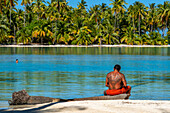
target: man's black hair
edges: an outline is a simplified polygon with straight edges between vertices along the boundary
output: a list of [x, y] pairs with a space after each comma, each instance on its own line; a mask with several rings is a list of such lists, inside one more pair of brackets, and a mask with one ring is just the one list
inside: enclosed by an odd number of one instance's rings
[[115, 68], [116, 70], [120, 71], [121, 67], [121, 66], [117, 64], [114, 66], [114, 70]]

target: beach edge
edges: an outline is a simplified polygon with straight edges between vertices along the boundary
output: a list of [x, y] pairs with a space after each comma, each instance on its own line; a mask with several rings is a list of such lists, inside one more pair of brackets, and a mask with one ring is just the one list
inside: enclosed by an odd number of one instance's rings
[[161, 113], [166, 112], [166, 113], [170, 112], [170, 101], [168, 100], [88, 100], [84, 101], [75, 101], [56, 103], [50, 103], [40, 104], [36, 105], [33, 107], [18, 109], [10, 109], [2, 111], [0, 112], [11, 112], [11, 111], [15, 112], [19, 111], [26, 112], [33, 112], [40, 113], [40, 112], [47, 113], [54, 112], [71, 113], [87, 112], [92, 113], [90, 112], [97, 113], [104, 113], [102, 112], [108, 113], [112, 112], [115, 113], [119, 112], [120, 113], [134, 113], [141, 112], [157, 113]]

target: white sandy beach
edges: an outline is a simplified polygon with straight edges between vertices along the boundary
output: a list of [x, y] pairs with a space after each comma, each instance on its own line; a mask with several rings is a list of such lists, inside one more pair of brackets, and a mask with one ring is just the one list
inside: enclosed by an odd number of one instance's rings
[[93, 101], [76, 101], [57, 103], [52, 103], [40, 104], [36, 105], [33, 107], [29, 108], [17, 109], [12, 110], [10, 109], [6, 111], [13, 111], [17, 112], [18, 111], [27, 112], [46, 113], [52, 113], [56, 112], [67, 113], [170, 113], [170, 101], [163, 101], [145, 100], [97, 100]]
[[170, 47], [170, 45], [125, 45], [121, 44], [123, 45], [87, 45], [89, 46], [83, 45], [0, 45], [0, 47]]

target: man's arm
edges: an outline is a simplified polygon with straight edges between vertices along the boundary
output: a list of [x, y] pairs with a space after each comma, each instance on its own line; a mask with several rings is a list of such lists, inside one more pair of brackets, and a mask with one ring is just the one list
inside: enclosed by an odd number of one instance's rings
[[122, 75], [122, 80], [124, 88], [125, 87], [127, 86], [126, 80], [124, 74], [120, 74]]
[[106, 79], [106, 81], [105, 86], [108, 87], [109, 87], [108, 76], [107, 74]]

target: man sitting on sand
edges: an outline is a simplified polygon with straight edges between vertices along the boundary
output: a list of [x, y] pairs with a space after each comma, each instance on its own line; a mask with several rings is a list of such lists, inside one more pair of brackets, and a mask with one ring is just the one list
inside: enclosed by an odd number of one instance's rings
[[119, 72], [121, 68], [120, 65], [116, 64], [114, 67], [114, 71], [111, 72], [107, 74], [106, 81], [106, 85], [105, 83], [106, 87], [110, 88], [108, 90], [104, 91], [104, 95], [113, 95], [111, 96], [116, 95], [126, 93], [130, 94], [131, 88], [130, 86], [127, 86], [126, 80], [124, 74], [123, 74]]

